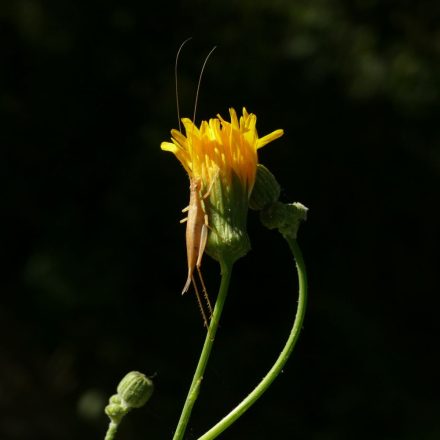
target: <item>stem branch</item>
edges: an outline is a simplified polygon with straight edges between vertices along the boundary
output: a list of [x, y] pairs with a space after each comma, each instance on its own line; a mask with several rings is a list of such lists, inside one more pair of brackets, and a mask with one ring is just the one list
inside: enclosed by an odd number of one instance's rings
[[301, 251], [296, 240], [284, 235], [287, 241], [295, 259], [298, 277], [299, 289], [298, 306], [293, 326], [288, 339], [284, 347], [275, 363], [263, 379], [249, 395], [227, 415], [197, 440], [211, 440], [215, 438], [219, 435], [232, 424], [255, 403], [268, 388], [281, 371], [293, 350], [298, 339], [304, 319], [306, 307], [307, 293], [307, 280], [305, 266]]
[[104, 440], [114, 440], [115, 436], [116, 436], [117, 430], [119, 425], [112, 421], [111, 421], [108, 428], [106, 435]]

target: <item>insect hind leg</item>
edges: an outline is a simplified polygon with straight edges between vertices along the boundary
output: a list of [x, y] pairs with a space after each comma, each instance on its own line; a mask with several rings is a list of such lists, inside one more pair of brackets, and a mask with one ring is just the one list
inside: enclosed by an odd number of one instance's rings
[[[196, 297], [200, 312], [201, 313], [204, 324], [205, 327], [208, 328], [208, 320], [205, 312], [204, 307], [194, 276], [191, 276], [192, 284], [193, 284]], [[202, 288], [205, 289], [204, 284], [203, 282], [202, 284]], [[204, 297], [205, 295], [205, 290], [204, 292]], [[211, 315], [211, 311], [210, 309], [210, 313]]]
[[204, 281], [201, 271], [199, 266], [196, 266], [197, 268], [199, 278], [202, 288], [203, 295], [209, 312], [209, 319], [211, 319], [213, 311], [212, 307]]

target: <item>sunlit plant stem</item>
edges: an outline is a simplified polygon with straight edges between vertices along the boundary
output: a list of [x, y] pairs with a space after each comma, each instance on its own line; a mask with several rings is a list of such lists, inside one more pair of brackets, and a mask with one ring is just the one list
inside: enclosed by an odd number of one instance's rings
[[[307, 279], [305, 266], [301, 251], [296, 240], [284, 234], [295, 260], [298, 277], [299, 292], [297, 309], [292, 329], [285, 345], [274, 364], [266, 375], [250, 394], [227, 415], [197, 440], [211, 440], [217, 437], [249, 409], [263, 394], [281, 372], [295, 346], [302, 328], [306, 309], [307, 297]], [[222, 263], [222, 279], [219, 294], [199, 361], [173, 440], [182, 440], [190, 417], [192, 409], [198, 396], [204, 373], [210, 355], [218, 325], [220, 316], [222, 312], [230, 281], [232, 264]]]
[[218, 295], [210, 323], [200, 357], [182, 412], [174, 435], [173, 440], [182, 440], [194, 405], [197, 399], [204, 374], [211, 352], [218, 327], [219, 322], [229, 287], [232, 268], [233, 264], [228, 261], [220, 260], [221, 272], [221, 282]]
[[269, 387], [282, 370], [294, 348], [298, 339], [303, 323], [305, 314], [307, 298], [307, 280], [305, 266], [301, 251], [295, 239], [283, 235], [287, 241], [295, 259], [298, 277], [299, 289], [299, 293], [297, 310], [293, 326], [288, 339], [283, 349], [277, 359], [275, 363], [263, 379], [249, 395], [226, 416], [197, 440], [211, 440], [215, 438], [231, 425], [255, 403]]

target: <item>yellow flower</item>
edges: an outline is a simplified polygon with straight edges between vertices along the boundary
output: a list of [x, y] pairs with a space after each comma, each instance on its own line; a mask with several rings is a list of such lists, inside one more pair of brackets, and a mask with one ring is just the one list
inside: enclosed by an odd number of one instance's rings
[[239, 178], [250, 194], [255, 180], [257, 161], [257, 150], [283, 135], [283, 130], [277, 130], [259, 139], [256, 129], [256, 115], [248, 113], [243, 107], [243, 114], [238, 121], [236, 111], [231, 107], [230, 111], [231, 122], [227, 122], [220, 116], [201, 123], [200, 129], [190, 120], [186, 118], [181, 119], [185, 127], [186, 137], [176, 129], [171, 130], [172, 142], [162, 142], [161, 146], [162, 150], [169, 151], [175, 154], [186, 170], [191, 178], [200, 177], [204, 187], [209, 187], [213, 179], [219, 175], [230, 184], [234, 174]]
[[283, 135], [283, 130], [277, 130], [259, 139], [256, 128], [256, 116], [244, 110], [239, 120], [236, 113], [231, 107], [230, 112], [230, 123], [219, 116], [202, 122], [199, 128], [190, 120], [186, 118], [182, 119], [186, 135], [175, 129], [171, 130], [172, 142], [162, 142], [161, 149], [172, 152], [182, 164], [193, 182], [195, 178], [201, 182], [201, 196], [208, 192], [208, 203], [205, 202], [205, 212], [208, 216], [210, 231], [206, 251], [217, 260], [226, 255], [234, 260], [243, 255], [249, 247], [246, 231], [246, 222], [249, 199], [255, 180], [258, 160], [257, 150]]

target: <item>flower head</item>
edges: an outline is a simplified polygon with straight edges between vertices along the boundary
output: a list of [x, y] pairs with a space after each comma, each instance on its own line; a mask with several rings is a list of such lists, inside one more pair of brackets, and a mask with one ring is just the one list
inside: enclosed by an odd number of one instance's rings
[[259, 139], [256, 128], [256, 116], [244, 109], [239, 120], [236, 113], [231, 107], [230, 112], [230, 122], [223, 119], [220, 115], [207, 121], [202, 121], [200, 128], [187, 118], [182, 119], [186, 135], [175, 129], [171, 130], [172, 142], [162, 142], [161, 149], [173, 153], [184, 167], [192, 181], [196, 180], [201, 182], [201, 194], [208, 193], [209, 203], [205, 203], [210, 229], [206, 252], [217, 259], [228, 257], [234, 260], [245, 254], [249, 248], [246, 230], [246, 222], [249, 199], [255, 181], [258, 159], [256, 150], [283, 135], [283, 130], [277, 130]]

